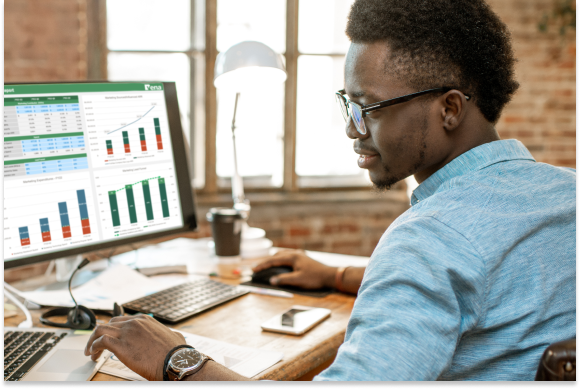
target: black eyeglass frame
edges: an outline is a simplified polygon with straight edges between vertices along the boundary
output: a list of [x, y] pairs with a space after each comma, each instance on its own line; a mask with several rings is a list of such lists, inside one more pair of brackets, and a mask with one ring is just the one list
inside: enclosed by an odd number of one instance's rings
[[[349, 99], [345, 98], [346, 91], [343, 89], [336, 92], [336, 95], [343, 99], [347, 108], [349, 104], [355, 104], [360, 107], [362, 113], [365, 114], [371, 111], [378, 109], [383, 108], [408, 101], [425, 94], [437, 92], [441, 92], [445, 93], [456, 88], [446, 87], [442, 87], [438, 88], [435, 88], [422, 91], [386, 100], [364, 105], [361, 105], [353, 102]], [[471, 96], [465, 93], [466, 100], [470, 100]]]

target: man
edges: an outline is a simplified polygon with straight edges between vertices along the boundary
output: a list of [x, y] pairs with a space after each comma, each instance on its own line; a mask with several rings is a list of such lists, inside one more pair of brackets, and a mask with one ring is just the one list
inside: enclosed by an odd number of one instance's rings
[[[326, 267], [295, 251], [282, 252], [254, 269], [259, 270], [271, 266], [292, 265], [295, 271], [271, 280], [275, 284], [289, 284], [312, 288], [331, 286], [358, 294], [344, 341], [333, 364], [315, 380], [532, 380], [542, 352], [550, 343], [575, 337], [575, 171], [537, 163], [523, 145], [515, 140], [500, 140], [494, 125], [519, 84], [513, 79], [514, 60], [507, 28], [482, 0], [356, 0], [349, 16], [347, 33], [352, 42], [345, 65], [345, 89], [336, 95], [347, 121], [346, 134], [353, 139], [360, 167], [368, 170], [374, 186], [384, 189], [412, 174], [420, 185], [412, 195], [412, 207], [389, 227], [378, 244], [366, 269], [338, 269]], [[87, 355], [97, 358], [104, 348], [112, 351], [129, 367], [149, 379], [162, 379], [164, 358], [174, 346], [184, 343], [182, 338], [149, 317], [122, 317], [96, 328], [87, 346]], [[211, 360], [198, 372], [185, 379], [244, 379]]]

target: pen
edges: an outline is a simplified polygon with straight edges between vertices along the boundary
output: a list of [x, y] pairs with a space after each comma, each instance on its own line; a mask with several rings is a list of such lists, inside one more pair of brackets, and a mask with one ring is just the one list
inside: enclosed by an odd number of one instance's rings
[[250, 286], [243, 286], [245, 289], [252, 293], [260, 294], [265, 295], [277, 297], [290, 298], [294, 297], [294, 294], [284, 291], [256, 287]]

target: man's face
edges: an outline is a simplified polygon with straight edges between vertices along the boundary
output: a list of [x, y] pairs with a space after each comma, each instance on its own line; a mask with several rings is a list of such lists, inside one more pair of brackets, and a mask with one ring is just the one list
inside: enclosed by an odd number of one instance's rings
[[[369, 112], [364, 119], [367, 130], [366, 136], [358, 133], [352, 120], [347, 121], [346, 133], [350, 138], [355, 139], [354, 146], [355, 152], [360, 155], [358, 162], [360, 168], [368, 169], [371, 180], [378, 189], [388, 189], [391, 185], [432, 165], [438, 158], [438, 149], [444, 141], [442, 131], [437, 131], [437, 107], [431, 100], [420, 97], [410, 101]], [[389, 71], [389, 48], [384, 42], [368, 43], [352, 43], [346, 59], [345, 74], [345, 90], [350, 99], [358, 104], [364, 105], [397, 97], [416, 92], [395, 77], [394, 73]]]

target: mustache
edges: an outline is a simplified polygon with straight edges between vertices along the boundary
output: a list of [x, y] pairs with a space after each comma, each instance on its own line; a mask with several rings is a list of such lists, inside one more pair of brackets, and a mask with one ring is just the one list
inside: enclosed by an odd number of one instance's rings
[[376, 154], [380, 154], [376, 150], [363, 144], [360, 140], [356, 140], [353, 145], [353, 147], [354, 151], [358, 154], [365, 154], [369, 155]]

